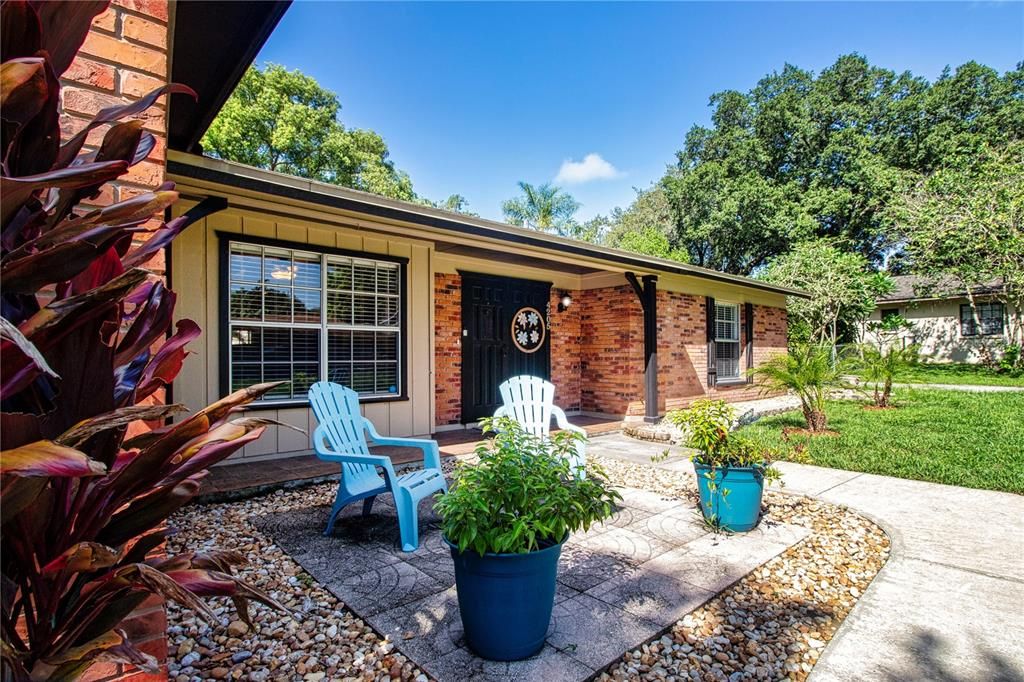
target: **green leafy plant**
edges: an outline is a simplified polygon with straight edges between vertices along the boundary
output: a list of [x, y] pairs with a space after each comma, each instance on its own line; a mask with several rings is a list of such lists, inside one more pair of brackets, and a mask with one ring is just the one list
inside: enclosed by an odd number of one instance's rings
[[699, 399], [692, 402], [688, 408], [667, 413], [665, 419], [687, 433], [686, 445], [698, 451], [693, 457], [693, 461], [715, 468], [724, 467], [759, 467], [765, 470], [766, 478], [773, 480], [778, 477], [778, 472], [770, 466], [772, 460], [771, 453], [748, 440], [731, 434], [731, 429], [735, 422], [735, 408], [722, 400]]
[[1022, 345], [1014, 343], [1007, 343], [1003, 347], [999, 362], [999, 372], [1012, 376], [1018, 376], [1024, 373], [1024, 353], [1022, 353]]
[[874, 405], [881, 408], [890, 407], [893, 381], [898, 374], [916, 364], [919, 358], [919, 348], [915, 345], [902, 346], [895, 342], [887, 342], [883, 340], [878, 344], [865, 344], [860, 348], [858, 364], [858, 368], [866, 382], [872, 386], [872, 394]]
[[712, 495], [702, 503], [702, 519], [711, 529], [718, 532], [723, 530], [715, 512], [717, 495], [722, 504], [727, 504], [731, 489], [718, 483], [717, 470], [744, 467], [755, 468], [769, 485], [781, 479], [781, 472], [772, 465], [773, 452], [746, 438], [734, 435], [731, 430], [735, 422], [735, 409], [723, 400], [699, 399], [692, 402], [688, 408], [668, 412], [664, 418], [687, 434], [686, 445], [698, 451], [692, 458], [693, 462], [710, 468], [702, 474]]
[[772, 393], [791, 390], [799, 398], [808, 431], [818, 433], [827, 431], [827, 417], [825, 411], [825, 404], [831, 390], [850, 387], [843, 377], [851, 368], [851, 360], [842, 357], [834, 358], [830, 347], [822, 344], [807, 343], [793, 345], [787, 354], [774, 356], [751, 371], [751, 375], [759, 381], [763, 393]]
[[[270, 420], [237, 417], [237, 409], [276, 386], [264, 384], [238, 391], [174, 424], [165, 421], [185, 408], [160, 403], [160, 391], [174, 379], [199, 328], [191, 320], [180, 320], [170, 335], [176, 294], [143, 266], [187, 226], [221, 206], [209, 201], [166, 223], [151, 220], [178, 198], [172, 183], [99, 209], [79, 205], [148, 156], [157, 141], [133, 118], [168, 93], [195, 94], [183, 85], [165, 85], [134, 103], [104, 108], [82, 131], [62, 143], [59, 124], [60, 76], [73, 61], [94, 17], [105, 9], [107, 2], [5, 2], [0, 5], [4, 30], [0, 106], [3, 110], [0, 231], [0, 288], [2, 292], [0, 411], [2, 522], [0, 625], [3, 680], [75, 680], [97, 660], [119, 661], [156, 672], [156, 660], [134, 647], [119, 624], [152, 593], [178, 601], [216, 625], [219, 619], [200, 597], [230, 596], [245, 620], [250, 598], [283, 609], [274, 599], [237, 579], [231, 571], [245, 559], [238, 553], [211, 549], [202, 553], [161, 556], [167, 518], [196, 495], [206, 469], [258, 437]], [[83, 151], [89, 133], [109, 125], [97, 150]]]
[[614, 511], [614, 503], [622, 497], [611, 487], [602, 469], [593, 463], [588, 464], [585, 477], [575, 475], [569, 462], [582, 435], [568, 431], [555, 432], [549, 439], [538, 438], [525, 432], [519, 424], [507, 418], [483, 420], [484, 432], [494, 434], [493, 442], [480, 444], [476, 451], [478, 464], [460, 464], [455, 471], [452, 489], [438, 498], [436, 508], [441, 517], [443, 535], [463, 552], [471, 549], [482, 555], [486, 553], [526, 553], [562, 542], [568, 534], [607, 518]]

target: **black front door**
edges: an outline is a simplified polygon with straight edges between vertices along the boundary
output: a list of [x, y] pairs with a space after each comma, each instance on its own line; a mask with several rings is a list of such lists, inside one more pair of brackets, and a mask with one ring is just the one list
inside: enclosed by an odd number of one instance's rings
[[470, 423], [493, 414], [500, 404], [499, 385], [508, 378], [522, 374], [550, 378], [550, 341], [548, 333], [548, 307], [551, 283], [462, 272], [462, 422]]

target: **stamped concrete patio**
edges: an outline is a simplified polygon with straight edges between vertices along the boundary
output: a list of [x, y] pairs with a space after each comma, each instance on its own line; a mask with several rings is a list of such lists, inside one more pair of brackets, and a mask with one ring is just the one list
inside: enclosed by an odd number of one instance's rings
[[420, 509], [421, 544], [415, 553], [401, 553], [394, 508], [388, 495], [380, 497], [370, 517], [360, 517], [360, 505], [351, 505], [338, 521], [333, 538], [320, 535], [329, 509], [325, 506], [270, 515], [257, 522], [297, 563], [437, 680], [493, 679], [498, 680], [584, 680], [616, 660], [622, 653], [655, 636], [726, 587], [805, 537], [805, 529], [783, 524], [762, 523], [755, 532], [726, 537], [709, 533], [692, 504], [638, 489], [620, 488], [624, 503], [606, 524], [572, 536], [563, 549], [555, 607], [545, 647], [537, 656], [522, 662], [502, 663], [481, 660], [466, 647], [461, 628], [450, 553], [439, 533], [439, 520], [426, 499]]

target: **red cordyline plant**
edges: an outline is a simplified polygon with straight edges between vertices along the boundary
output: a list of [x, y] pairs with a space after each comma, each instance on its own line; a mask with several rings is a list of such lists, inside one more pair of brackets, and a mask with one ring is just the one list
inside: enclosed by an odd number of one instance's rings
[[[177, 375], [186, 354], [185, 344], [200, 333], [196, 323], [181, 319], [168, 337], [176, 295], [143, 266], [187, 226], [220, 206], [202, 203], [181, 217], [151, 228], [153, 218], [178, 199], [172, 183], [104, 208], [85, 209], [79, 205], [150, 154], [156, 140], [133, 118], [168, 93], [196, 94], [181, 84], [162, 87], [133, 104], [105, 109], [81, 132], [62, 142], [59, 123], [60, 78], [84, 41], [92, 19], [106, 8], [107, 2], [4, 2], [0, 6], [2, 25], [0, 223], [0, 290], [2, 296], [0, 400], [2, 550], [0, 584], [3, 678], [16, 680], [75, 679], [96, 660], [116, 660], [154, 670], [155, 659], [134, 648], [118, 625], [152, 593], [187, 605], [216, 623], [202, 596], [229, 595], [246, 620], [248, 599], [284, 608], [232, 575], [232, 566], [243, 560], [237, 553], [220, 551], [164, 557], [153, 552], [165, 542], [165, 519], [196, 495], [205, 469], [258, 437], [269, 421], [238, 417], [238, 408], [269, 390], [274, 384], [258, 385], [235, 393], [174, 424], [147, 430], [129, 427], [147, 420], [162, 424], [182, 406], [155, 404], [154, 396]], [[98, 150], [82, 152], [87, 134], [108, 125]]]

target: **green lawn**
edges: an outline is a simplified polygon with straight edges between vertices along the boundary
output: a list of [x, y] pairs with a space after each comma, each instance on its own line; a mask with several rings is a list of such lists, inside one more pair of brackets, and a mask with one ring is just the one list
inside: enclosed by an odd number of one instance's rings
[[1005, 373], [999, 373], [983, 365], [955, 364], [922, 364], [907, 369], [899, 374], [896, 380], [901, 383], [911, 383], [975, 385], [1013, 386], [1024, 387], [1024, 373], [1018, 373], [1015, 377]]
[[839, 436], [795, 436], [788, 442], [782, 438], [782, 429], [787, 426], [804, 427], [799, 411], [765, 418], [741, 429], [741, 433], [777, 451], [781, 459], [801, 460], [796, 446], [804, 444], [811, 463], [822, 466], [985, 489], [1000, 490], [1024, 494], [1024, 393], [1009, 392], [984, 394], [949, 391], [904, 389], [896, 393], [898, 408], [888, 410], [866, 410], [863, 403], [852, 401], [835, 401], [828, 404], [829, 427], [839, 432]]

